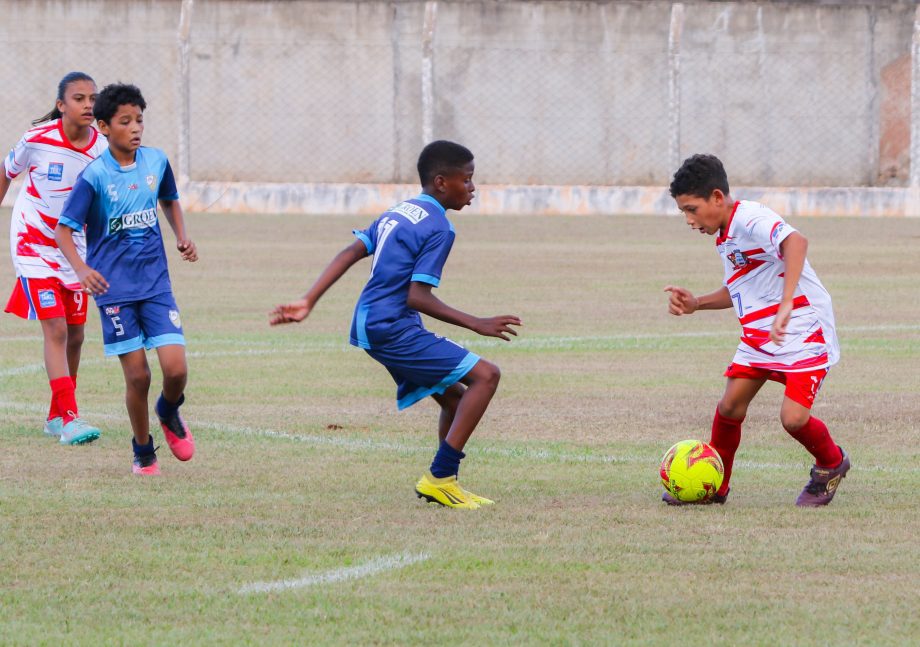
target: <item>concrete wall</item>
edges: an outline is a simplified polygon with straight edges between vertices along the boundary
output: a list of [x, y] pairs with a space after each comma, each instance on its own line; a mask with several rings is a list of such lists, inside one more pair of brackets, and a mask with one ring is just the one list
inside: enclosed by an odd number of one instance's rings
[[33, 119], [51, 108], [57, 79], [72, 69], [87, 71], [102, 85], [117, 80], [136, 82], [148, 98], [146, 143], [166, 149], [178, 171], [197, 184], [202, 201], [224, 183], [323, 185], [414, 183], [414, 161], [425, 140], [444, 137], [464, 142], [477, 154], [477, 179], [494, 185], [609, 186], [666, 186], [677, 162], [693, 152], [714, 152], [724, 159], [733, 184], [765, 187], [906, 186], [910, 177], [911, 79], [918, 66], [911, 54], [916, 3], [825, 0], [820, 2], [598, 1], [390, 1], [121, 0], [33, 1], [0, 0], [0, 35], [17, 62], [0, 68], [5, 93], [0, 145], [12, 146]]

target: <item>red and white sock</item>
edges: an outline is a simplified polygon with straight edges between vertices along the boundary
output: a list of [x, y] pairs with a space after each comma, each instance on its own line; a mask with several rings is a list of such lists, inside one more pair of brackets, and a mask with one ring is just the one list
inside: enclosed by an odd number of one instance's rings
[[723, 496], [728, 492], [734, 457], [740, 443], [741, 435], [741, 428], [744, 418], [737, 420], [722, 416], [717, 407], [712, 425], [711, 437], [709, 444], [718, 452], [724, 467], [724, 476], [722, 484], [718, 491], [719, 495]]
[[78, 416], [78, 410], [75, 395], [75, 390], [74, 383], [70, 376], [65, 376], [48, 381], [52, 391], [52, 402], [56, 404], [57, 412], [59, 416], [63, 418], [63, 424], [66, 424]]
[[814, 457], [817, 467], [833, 468], [838, 466], [843, 458], [839, 448], [830, 435], [826, 425], [818, 418], [811, 416], [805, 425], [796, 432], [788, 432], [791, 436], [805, 447]]

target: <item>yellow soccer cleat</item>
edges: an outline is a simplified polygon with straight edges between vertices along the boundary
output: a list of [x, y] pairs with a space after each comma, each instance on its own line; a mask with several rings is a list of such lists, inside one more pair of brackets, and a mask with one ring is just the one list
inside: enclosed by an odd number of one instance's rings
[[467, 490], [458, 484], [460, 488], [467, 496], [471, 500], [481, 506], [493, 505], [495, 502], [492, 500], [482, 496], [478, 495]]
[[479, 509], [480, 504], [471, 498], [469, 493], [460, 488], [455, 475], [442, 478], [435, 478], [429, 473], [425, 473], [417, 483], [415, 490], [418, 497], [448, 507], [466, 509]]

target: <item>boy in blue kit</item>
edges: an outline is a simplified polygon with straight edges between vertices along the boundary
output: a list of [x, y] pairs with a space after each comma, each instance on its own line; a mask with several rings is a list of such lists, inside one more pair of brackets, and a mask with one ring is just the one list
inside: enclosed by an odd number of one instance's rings
[[[101, 131], [108, 139], [109, 148], [84, 169], [66, 202], [54, 234], [58, 244], [75, 271], [85, 291], [94, 296], [102, 323], [105, 354], [119, 356], [126, 383], [126, 404], [134, 435], [133, 473], [143, 475], [160, 474], [148, 418], [148, 394], [151, 376], [144, 349], [156, 348], [163, 375], [163, 388], [155, 408], [166, 440], [175, 457], [186, 462], [194, 453], [194, 438], [179, 413], [187, 378], [185, 343], [178, 310], [172, 292], [163, 242], [157, 216], [158, 200], [175, 234], [183, 260], [197, 261], [197, 249], [186, 234], [184, 219], [172, 170], [163, 151], [141, 146], [145, 100], [136, 86], [117, 84], [107, 86], [98, 96], [93, 111]], [[87, 252], [86, 263], [80, 258], [73, 241], [73, 232], [86, 227]]]
[[356, 305], [349, 340], [387, 368], [397, 385], [397, 406], [402, 410], [430, 395], [441, 407], [438, 429], [440, 445], [429, 470], [416, 484], [416, 496], [452, 508], [475, 509], [494, 502], [461, 488], [456, 478], [464, 447], [489, 404], [501, 378], [498, 367], [455, 343], [424, 329], [419, 313], [490, 336], [508, 341], [521, 319], [510, 314], [482, 319], [449, 307], [432, 294], [432, 288], [439, 286], [443, 268], [455, 239], [454, 228], [444, 213], [447, 209], [460, 210], [471, 202], [475, 189], [473, 182], [474, 163], [472, 153], [462, 145], [446, 141], [434, 141], [423, 149], [417, 164], [423, 194], [394, 206], [375, 220], [366, 230], [353, 232], [358, 240], [339, 252], [301, 300], [278, 306], [270, 315], [270, 325], [304, 321], [319, 299], [350, 267], [368, 255], [373, 255], [370, 277]]

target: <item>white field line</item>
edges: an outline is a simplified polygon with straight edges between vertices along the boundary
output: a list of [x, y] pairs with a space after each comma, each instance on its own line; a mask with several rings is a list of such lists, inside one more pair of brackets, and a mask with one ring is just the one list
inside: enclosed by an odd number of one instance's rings
[[[346, 342], [319, 341], [289, 345], [279, 344], [277, 340], [267, 341], [244, 341], [229, 339], [206, 339], [195, 342], [197, 345], [242, 343], [248, 346], [269, 346], [269, 348], [249, 348], [241, 350], [223, 351], [191, 351], [186, 354], [190, 358], [205, 358], [243, 356], [259, 356], [321, 350], [348, 350], [352, 347]], [[569, 345], [581, 343], [659, 339], [700, 338], [730, 336], [734, 331], [695, 331], [693, 332], [653, 334], [631, 334], [600, 336], [543, 337], [530, 339], [526, 338], [514, 341], [511, 347], [546, 349], [563, 348]], [[901, 325], [860, 326], [842, 329], [843, 331], [862, 332], [873, 332], [915, 330], [920, 330], [920, 325], [905, 324]], [[0, 371], [0, 378], [10, 377], [44, 371], [44, 363], [34, 363], [6, 369]], [[496, 339], [476, 339], [462, 340], [463, 345], [474, 347], [504, 347], [507, 343]], [[80, 366], [99, 365], [115, 358], [96, 358], [83, 359]], [[36, 341], [36, 338], [14, 337], [12, 338], [0, 338], [0, 342], [4, 341], [25, 340]]]
[[242, 595], [246, 594], [282, 591], [364, 578], [384, 572], [403, 568], [430, 559], [430, 553], [404, 553], [401, 554], [377, 558], [356, 566], [344, 567], [295, 579], [266, 582], [256, 582], [244, 585], [237, 592]]
[[[378, 440], [331, 435], [289, 433], [270, 429], [235, 425], [196, 419], [189, 425], [194, 429], [207, 429], [218, 433], [275, 439], [303, 443], [314, 446], [336, 447], [351, 451], [381, 451], [429, 454], [434, 452], [431, 444], [413, 444], [397, 441]], [[659, 459], [642, 454], [609, 455], [605, 454], [581, 453], [523, 447], [507, 447], [487, 445], [477, 445], [474, 452], [478, 455], [554, 463], [573, 463], [610, 465], [621, 464], [638, 464], [655, 465]], [[737, 460], [734, 464], [745, 469], [789, 471], [802, 469], [803, 463], [778, 463]], [[852, 469], [858, 471], [903, 474], [912, 474], [920, 472], [920, 468], [870, 465], [855, 465]], [[45, 414], [48, 407], [0, 400], [0, 408], [27, 413]], [[127, 413], [93, 411], [87, 415], [88, 420], [103, 419], [127, 423]], [[155, 428], [158, 421], [151, 419]]]

